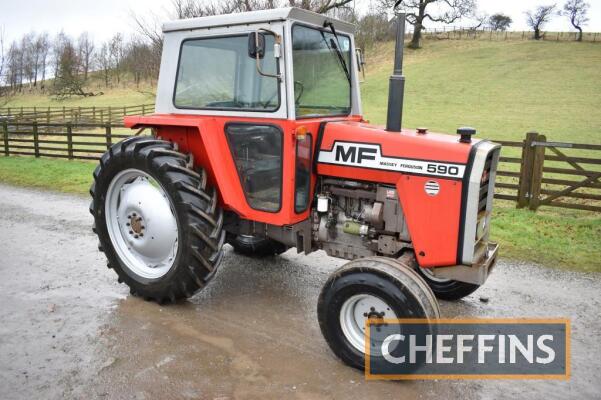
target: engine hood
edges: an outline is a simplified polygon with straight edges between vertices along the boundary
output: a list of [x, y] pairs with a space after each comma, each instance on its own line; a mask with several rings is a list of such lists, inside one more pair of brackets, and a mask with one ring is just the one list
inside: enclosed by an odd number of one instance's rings
[[414, 130], [404, 130], [400, 132], [390, 132], [381, 127], [359, 122], [341, 121], [325, 123], [322, 127], [318, 140], [317, 173], [328, 175], [332, 175], [350, 178], [382, 182], [396, 183], [400, 175], [416, 175], [458, 180], [464, 177], [471, 148], [480, 141], [476, 139], [469, 143], [461, 143], [457, 135], [431, 133], [419, 134]]

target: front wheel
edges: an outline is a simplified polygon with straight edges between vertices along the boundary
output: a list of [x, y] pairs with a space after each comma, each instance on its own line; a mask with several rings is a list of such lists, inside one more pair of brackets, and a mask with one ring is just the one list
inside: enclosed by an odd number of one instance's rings
[[414, 269], [423, 279], [428, 285], [437, 298], [442, 300], [453, 301], [459, 300], [469, 295], [478, 289], [481, 286], [477, 285], [445, 278], [437, 277], [432, 273], [432, 268], [421, 268], [417, 262], [413, 253], [404, 253], [398, 260]]
[[146, 137], [134, 137], [114, 145], [102, 157], [99, 165], [94, 172], [94, 182], [90, 190], [92, 197], [90, 210], [94, 218], [94, 230], [100, 241], [99, 249], [105, 253], [109, 267], [115, 270], [121, 282], [126, 282], [133, 294], [162, 303], [169, 301], [173, 302], [190, 296], [205, 285], [214, 274], [221, 259], [225, 233], [222, 228], [224, 215], [218, 205], [216, 192], [207, 187], [205, 174], [194, 171], [188, 164], [188, 157], [176, 151], [173, 143]]
[[343, 361], [350, 366], [359, 369], [365, 369], [365, 323], [367, 319], [384, 319], [417, 318], [434, 319], [440, 316], [437, 300], [427, 285], [413, 269], [396, 260], [383, 257], [369, 257], [352, 261], [348, 263], [331, 275], [323, 288], [318, 301], [318, 319], [321, 330], [332, 351]]
[[435, 294], [437, 298], [449, 301], [454, 301], [459, 300], [475, 292], [480, 286], [475, 284], [467, 283], [445, 278], [435, 277], [430, 268], [420, 268], [419, 266], [415, 268], [417, 271], [427, 283]]

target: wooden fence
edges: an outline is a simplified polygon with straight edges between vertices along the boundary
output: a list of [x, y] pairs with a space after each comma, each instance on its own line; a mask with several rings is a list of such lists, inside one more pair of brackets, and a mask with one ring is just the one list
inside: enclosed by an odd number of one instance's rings
[[[523, 141], [496, 141], [503, 146], [497, 173], [495, 199], [515, 201], [518, 207], [526, 207], [535, 210], [542, 206], [550, 206], [601, 212], [601, 145], [549, 142], [546, 137], [535, 132], [529, 132]], [[11, 124], [7, 121], [3, 121], [1, 127], [2, 140], [0, 150], [5, 156], [20, 155], [74, 159], [97, 160], [114, 143], [140, 132], [133, 132], [122, 125], [107, 123], [103, 124], [73, 123], [29, 123]]]
[[40, 157], [46, 157], [89, 160], [96, 160], [114, 143], [134, 134], [131, 130], [119, 125], [109, 123], [101, 124], [79, 123], [40, 123], [36, 122], [11, 125], [6, 120], [2, 124], [2, 145], [0, 149], [5, 156], [14, 155], [22, 155]]
[[[481, 28], [475, 29], [451, 26], [449, 27], [434, 28], [423, 31], [423, 37], [427, 39], [468, 40], [509, 41], [514, 40], [529, 40], [533, 39], [533, 31], [496, 31], [489, 28]], [[578, 32], [543, 32], [541, 40], [548, 41], [576, 41]], [[583, 32], [583, 36], [582, 40], [586, 42], [601, 42], [601, 33], [597, 32]], [[411, 32], [409, 30], [406, 36], [410, 36]]]
[[117, 124], [121, 124], [124, 116], [129, 115], [145, 115], [154, 112], [154, 104], [142, 104], [142, 105], [118, 107], [75, 107], [71, 108], [67, 107], [12, 107], [0, 108], [0, 121], [4, 120], [13, 125], [24, 123], [31, 123], [35, 122], [48, 124], [53, 123], [63, 123], [70, 122], [76, 124], [103, 124], [108, 123]]
[[[601, 145], [554, 142], [547, 141], [545, 136], [535, 132], [529, 132], [523, 142], [496, 141], [504, 145], [497, 175], [495, 198], [516, 201], [519, 208], [527, 207], [534, 211], [541, 206], [549, 206], [601, 212]], [[515, 154], [516, 148], [522, 151], [520, 155]], [[506, 155], [514, 149], [514, 154]]]

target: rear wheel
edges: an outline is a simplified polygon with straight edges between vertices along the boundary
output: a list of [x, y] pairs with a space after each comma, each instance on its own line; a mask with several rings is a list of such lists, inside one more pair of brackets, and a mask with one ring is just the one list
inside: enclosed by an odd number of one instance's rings
[[203, 172], [195, 172], [188, 164], [188, 157], [176, 151], [173, 143], [146, 137], [128, 138], [113, 146], [102, 157], [99, 165], [94, 172], [94, 183], [90, 190], [92, 197], [90, 210], [94, 217], [94, 230], [100, 241], [99, 249], [104, 252], [108, 260], [108, 266], [118, 274], [119, 281], [127, 284], [133, 294], [162, 303], [188, 297], [204, 286], [214, 274], [221, 260], [225, 232], [222, 228], [223, 214], [217, 203], [216, 190], [207, 188], [206, 177]]
[[243, 255], [260, 257], [276, 255], [280, 254], [287, 250], [286, 246], [280, 243], [265, 237], [246, 235], [236, 235], [227, 241], [232, 245], [235, 252]]
[[416, 318], [434, 319], [439, 317], [438, 304], [431, 290], [414, 270], [398, 261], [383, 257], [369, 257], [349, 262], [331, 276], [323, 287], [318, 303], [318, 318], [321, 330], [328, 344], [334, 353], [347, 364], [358, 369], [364, 369], [365, 361], [365, 321], [369, 318], [379, 319]]

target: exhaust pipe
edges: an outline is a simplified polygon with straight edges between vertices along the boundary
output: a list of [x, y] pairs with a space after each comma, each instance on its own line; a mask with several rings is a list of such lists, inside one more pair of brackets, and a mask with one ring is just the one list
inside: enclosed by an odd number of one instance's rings
[[404, 96], [404, 87], [405, 79], [402, 73], [405, 26], [405, 13], [400, 13], [397, 17], [397, 26], [395, 52], [394, 66], [394, 70], [389, 80], [389, 90], [386, 131], [401, 132], [402, 115]]

